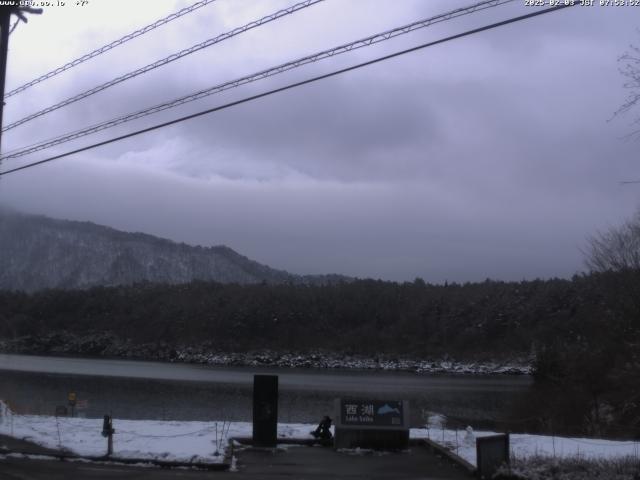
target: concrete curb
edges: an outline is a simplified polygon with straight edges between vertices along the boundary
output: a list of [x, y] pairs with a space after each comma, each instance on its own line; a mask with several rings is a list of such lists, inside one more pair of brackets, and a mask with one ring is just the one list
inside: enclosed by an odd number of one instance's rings
[[[305, 445], [310, 446], [323, 444], [321, 440], [312, 438], [300, 438], [280, 437], [276, 439], [276, 446], [280, 444], [284, 444]], [[249, 446], [253, 446], [253, 441], [252, 437], [234, 437], [229, 439], [230, 442], [235, 441], [243, 445]]]
[[[141, 464], [154, 465], [163, 468], [172, 468], [183, 467], [214, 471], [227, 471], [233, 466], [235, 449], [234, 441], [248, 448], [253, 447], [253, 439], [249, 437], [232, 437], [227, 440], [228, 446], [222, 463], [192, 462], [169, 461], [145, 458], [127, 458], [108, 456], [84, 456], [61, 452], [45, 451], [41, 452], [4, 448], [0, 447], [0, 455], [6, 455], [13, 454], [25, 456], [35, 456], [55, 459], [61, 461], [87, 461], [130, 465]], [[476, 467], [441, 445], [429, 439], [410, 439], [409, 446], [425, 447], [449, 460], [453, 463], [461, 467], [471, 475], [476, 475]], [[302, 445], [307, 446], [322, 445], [321, 441], [311, 438], [294, 438], [282, 437], [277, 439], [277, 445]]]
[[158, 466], [162, 468], [171, 468], [184, 467], [216, 471], [225, 471], [229, 469], [231, 465], [227, 462], [219, 463], [193, 462], [170, 461], [142, 458], [128, 458], [108, 456], [83, 456], [65, 453], [40, 453], [23, 451], [0, 448], [0, 455], [11, 455], [9, 454], [22, 455], [28, 457], [32, 456], [45, 457], [62, 461], [86, 461], [107, 463], [132, 465], [139, 464], [149, 464]]
[[450, 461], [463, 468], [471, 475], [475, 476], [476, 474], [477, 468], [473, 465], [464, 459], [453, 452], [447, 449], [443, 446], [429, 439], [418, 439], [412, 441], [416, 443], [423, 445], [430, 449], [434, 452], [446, 458]]
[[[253, 447], [253, 437], [232, 437], [227, 439], [228, 447], [226, 450], [224, 458], [224, 463], [229, 465], [229, 471], [235, 471], [236, 466], [235, 461], [235, 443], [242, 445], [242, 449], [251, 449], [266, 448], [264, 447]], [[270, 450], [277, 449], [278, 445], [302, 445], [306, 446], [323, 445], [318, 439], [306, 439], [282, 437], [276, 439], [276, 447], [265, 447]]]

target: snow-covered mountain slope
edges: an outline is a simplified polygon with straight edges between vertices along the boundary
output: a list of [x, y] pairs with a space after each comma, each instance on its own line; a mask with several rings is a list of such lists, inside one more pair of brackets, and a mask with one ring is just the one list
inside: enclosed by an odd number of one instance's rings
[[124, 285], [139, 282], [152, 282], [176, 284], [197, 280], [244, 284], [264, 282], [271, 283], [294, 282], [322, 283], [335, 277], [301, 277], [257, 263], [225, 246], [204, 247], [187, 245], [141, 233], [128, 233], [91, 223], [55, 219], [0, 210], [0, 289], [32, 291], [49, 288], [75, 289], [96, 286]]

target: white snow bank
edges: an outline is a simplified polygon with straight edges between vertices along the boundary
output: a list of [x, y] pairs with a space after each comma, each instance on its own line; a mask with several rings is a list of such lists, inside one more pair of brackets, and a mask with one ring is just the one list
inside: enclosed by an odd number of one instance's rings
[[[246, 437], [252, 435], [252, 424], [248, 422], [222, 422], [123, 420], [113, 419], [113, 426], [115, 430], [113, 445], [115, 457], [128, 458], [157, 459], [171, 461], [222, 462], [230, 437]], [[101, 435], [103, 423], [102, 419], [73, 418], [14, 414], [5, 408], [0, 417], [0, 434], [27, 440], [48, 448], [61, 449], [83, 456], [100, 456], [107, 453], [107, 439]], [[304, 424], [282, 424], [278, 426], [278, 437], [289, 438], [311, 438], [310, 432], [315, 426]]]
[[[222, 462], [229, 437], [250, 437], [252, 433], [251, 422], [222, 422], [124, 420], [114, 419], [114, 456], [118, 457], [183, 461]], [[106, 454], [107, 440], [101, 435], [103, 419], [73, 418], [14, 414], [0, 400], [0, 434], [28, 440], [48, 448], [58, 449], [62, 448], [82, 456], [99, 456]], [[512, 455], [518, 458], [524, 458], [536, 456], [599, 458], [610, 458], [628, 456], [640, 458], [640, 442], [558, 437], [522, 434], [510, 434]], [[476, 464], [475, 438], [495, 434], [487, 431], [469, 433], [464, 430], [443, 429], [442, 416], [434, 416], [429, 428], [410, 429], [410, 438], [428, 438], [448, 448], [472, 464]], [[282, 438], [312, 438], [310, 432], [316, 426], [308, 424], [278, 424], [278, 436]]]
[[[634, 441], [616, 441], [600, 439], [572, 438], [554, 436], [523, 434], [510, 434], [510, 442], [511, 456], [517, 458], [525, 458], [537, 456], [545, 456], [561, 458], [579, 457], [593, 459], [599, 459], [630, 456], [640, 459], [640, 442]], [[476, 453], [475, 438], [497, 434], [496, 432], [482, 431], [474, 431], [471, 436], [464, 430], [453, 430], [430, 426], [431, 428], [411, 429], [410, 438], [428, 438], [444, 446], [470, 463], [476, 466]]]

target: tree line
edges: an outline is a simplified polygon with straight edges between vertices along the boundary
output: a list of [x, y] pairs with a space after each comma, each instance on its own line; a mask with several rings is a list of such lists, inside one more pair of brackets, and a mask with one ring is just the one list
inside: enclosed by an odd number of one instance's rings
[[592, 236], [586, 253], [591, 272], [570, 278], [509, 282], [489, 280], [475, 283], [431, 285], [420, 279], [403, 283], [374, 280], [359, 280], [322, 285], [286, 284], [264, 284], [245, 285], [198, 282], [176, 285], [150, 284], [80, 290], [46, 290], [30, 294], [0, 290], [0, 346], [22, 352], [45, 353], [56, 350], [56, 343], [69, 342], [69, 334], [94, 338], [89, 349], [65, 349], [67, 353], [103, 355], [114, 342], [130, 347], [155, 345], [163, 351], [188, 347], [215, 352], [242, 352], [268, 349], [276, 352], [299, 353], [325, 351], [337, 354], [420, 359], [450, 358], [477, 361], [526, 357], [533, 361], [538, 399], [532, 402], [539, 411], [531, 428], [566, 430], [577, 427], [590, 433], [614, 431], [617, 425], [640, 436], [640, 214], [621, 227]]
[[30, 294], [0, 290], [0, 339], [39, 338], [49, 333], [66, 331], [79, 335], [108, 333], [133, 344], [159, 343], [177, 346], [206, 344], [216, 351], [243, 351], [258, 349], [301, 352], [318, 349], [351, 354], [404, 356], [431, 358], [446, 355], [462, 360], [532, 356], [537, 358], [539, 374], [555, 372], [566, 359], [555, 359], [564, 351], [606, 352], [614, 363], [632, 358], [639, 343], [639, 298], [633, 288], [639, 284], [637, 271], [582, 274], [572, 278], [510, 282], [488, 280], [476, 283], [433, 285], [419, 279], [404, 283], [364, 280], [320, 286], [292, 284], [270, 285], [266, 284], [242, 285], [199, 282], [177, 285], [144, 284], [83, 290], [46, 290]]

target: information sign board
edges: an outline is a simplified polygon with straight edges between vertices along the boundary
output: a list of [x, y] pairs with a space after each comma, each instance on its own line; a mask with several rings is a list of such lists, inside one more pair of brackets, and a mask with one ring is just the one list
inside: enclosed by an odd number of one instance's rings
[[340, 418], [342, 425], [349, 426], [380, 426], [403, 427], [404, 418], [403, 411], [403, 401], [356, 400], [341, 399], [340, 414]]

